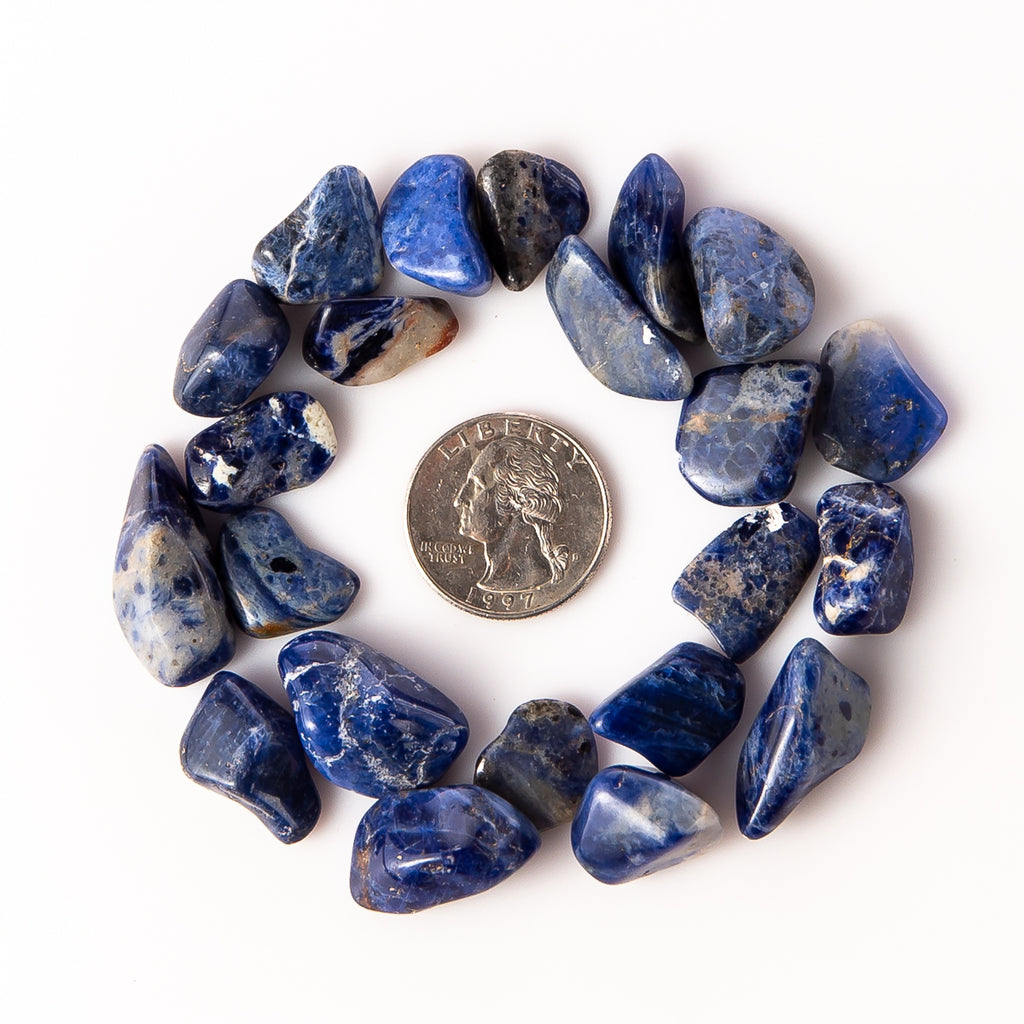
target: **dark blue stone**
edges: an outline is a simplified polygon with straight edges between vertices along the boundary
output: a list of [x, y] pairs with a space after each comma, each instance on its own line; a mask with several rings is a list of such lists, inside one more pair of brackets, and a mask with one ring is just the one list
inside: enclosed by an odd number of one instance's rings
[[184, 686], [207, 676], [228, 664], [234, 653], [234, 634], [227, 615], [222, 587], [214, 570], [210, 545], [199, 517], [174, 462], [161, 446], [151, 445], [145, 449], [137, 465], [117, 547], [113, 581], [114, 606], [121, 629], [139, 660], [159, 681], [169, 686]]
[[390, 263], [399, 271], [416, 280], [445, 291], [463, 295], [480, 295], [487, 291], [492, 281], [492, 269], [480, 236], [476, 210], [474, 173], [466, 160], [455, 155], [433, 155], [420, 159], [400, 175], [382, 204], [382, 233], [384, 249]]
[[603, 702], [590, 716], [590, 724], [598, 735], [637, 751], [668, 776], [680, 776], [695, 769], [737, 725], [743, 709], [745, 686], [743, 678], [735, 664], [713, 650], [696, 643], [683, 643], [673, 648]]
[[808, 325], [814, 309], [814, 288], [808, 268], [794, 248], [774, 230], [747, 214], [719, 207], [700, 209], [684, 230], [684, 240], [691, 258], [707, 339], [716, 353], [724, 360], [747, 361], [767, 355], [797, 336]]
[[737, 662], [747, 659], [763, 645], [793, 602], [815, 566], [820, 551], [816, 523], [796, 507], [784, 502], [744, 515], [714, 539], [685, 568], [672, 589], [673, 600], [699, 619], [709, 629], [728, 657]]
[[256, 399], [197, 434], [185, 446], [185, 463], [191, 494], [200, 505], [222, 512], [239, 511], [277, 494], [314, 483], [334, 461], [337, 445], [334, 430], [323, 406], [307, 393], [296, 391], [271, 394]]
[[290, 330], [287, 320], [273, 296], [265, 289], [249, 281], [237, 280], [227, 285], [215, 298], [187, 336], [180, 351], [173, 387], [173, 396], [179, 407], [199, 416], [222, 416], [235, 410], [244, 403], [271, 372], [288, 343]]
[[890, 334], [881, 324], [865, 319], [838, 330], [826, 341], [821, 358], [824, 380], [821, 408], [815, 426], [815, 442], [828, 463], [877, 482], [889, 483], [903, 476], [928, 452], [941, 435], [949, 419], [943, 405], [912, 368]]
[[803, 639], [792, 649], [755, 720], [741, 750], [736, 789], [738, 823], [743, 834], [752, 840], [763, 837], [777, 827], [807, 793], [857, 756], [865, 742], [870, 714], [870, 695], [867, 683], [813, 639]]
[[750, 365], [742, 364], [712, 368], [696, 376], [691, 394], [682, 409], [676, 441], [680, 471], [689, 484], [701, 495], [714, 503], [731, 506], [767, 505], [787, 497], [795, 481], [797, 464], [804, 448], [821, 376], [817, 364], [805, 361], [779, 360]]
[[830, 634], [845, 635], [889, 633], [899, 625], [905, 613], [913, 577], [914, 560], [909, 511], [906, 502], [898, 492], [882, 484], [856, 483], [833, 487], [823, 494], [817, 506], [823, 562], [814, 597], [814, 613], [821, 628]]
[[303, 633], [285, 645], [277, 663], [292, 704], [303, 745], [316, 768], [332, 783], [377, 798], [391, 791], [429, 786], [437, 783], [467, 743], [469, 730], [466, 716], [449, 698], [406, 668], [360, 641], [326, 631]]
[[487, 891], [519, 869], [539, 848], [540, 836], [529, 820], [502, 798], [476, 786], [462, 785], [387, 795], [378, 800], [363, 816], [355, 834], [349, 887], [355, 902], [368, 909], [389, 913], [411, 913]]
[[202, 786], [219, 792], [250, 810], [280, 841], [289, 844], [300, 841], [312, 830], [320, 815], [321, 801], [308, 769], [292, 716], [249, 681], [231, 672], [219, 672], [211, 681], [184, 732], [180, 747], [181, 764], [187, 776]]

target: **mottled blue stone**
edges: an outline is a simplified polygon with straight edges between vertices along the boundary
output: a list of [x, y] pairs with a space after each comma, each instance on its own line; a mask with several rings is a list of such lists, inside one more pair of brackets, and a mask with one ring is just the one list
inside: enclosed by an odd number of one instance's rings
[[794, 248], [773, 229], [745, 213], [713, 206], [699, 211], [685, 228], [684, 239], [692, 263], [707, 339], [716, 353], [724, 360], [745, 361], [757, 359], [774, 351], [798, 335], [808, 325], [814, 309], [814, 287], [808, 268]]
[[460, 785], [383, 796], [366, 812], [355, 832], [349, 889], [355, 901], [367, 909], [389, 913], [412, 913], [483, 892], [509, 877], [535, 853], [540, 843], [540, 835], [527, 818], [496, 794], [475, 786]]
[[144, 450], [136, 469], [117, 546], [113, 582], [114, 607], [122, 631], [139, 660], [159, 681], [169, 686], [184, 686], [207, 676], [228, 664], [234, 653], [234, 634], [227, 615], [222, 587], [213, 568], [211, 547], [175, 463], [162, 447], [152, 444]]
[[793, 505], [784, 502], [752, 512], [738, 520], [707, 545], [685, 568], [672, 589], [673, 600], [705, 624], [728, 657], [737, 662], [747, 659], [767, 640], [806, 582], [818, 560], [819, 542], [816, 522]]
[[717, 814], [707, 803], [665, 775], [635, 767], [619, 765], [607, 768], [598, 773], [591, 782], [573, 821], [571, 833], [572, 849], [579, 863], [596, 879], [607, 884], [617, 884], [633, 880], [677, 864], [702, 852], [719, 840], [722, 830]]
[[876, 482], [889, 483], [903, 476], [928, 452], [942, 434], [948, 419], [945, 408], [912, 368], [888, 331], [874, 320], [860, 320], [837, 331], [826, 342], [821, 357], [824, 380], [821, 408], [815, 426], [815, 440], [819, 450], [828, 463]]
[[218, 673], [209, 684], [182, 736], [180, 748], [181, 764], [187, 776], [199, 784], [220, 793], [246, 807], [281, 841], [289, 845], [306, 837], [317, 822], [322, 805], [309, 771], [292, 717], [250, 681], [227, 671]]
[[252, 267], [255, 279], [285, 303], [306, 304], [371, 292], [380, 285], [383, 275], [383, 261], [378, 207], [371, 186], [360, 170], [350, 166], [338, 166], [329, 171], [295, 210], [260, 241], [253, 254]]
[[805, 361], [781, 360], [749, 365], [743, 364], [717, 367], [696, 375], [693, 389], [682, 409], [676, 440], [680, 471], [689, 484], [701, 495], [714, 503], [730, 506], [767, 505], [787, 497], [795, 481], [797, 464], [805, 446], [821, 376], [817, 364]]
[[337, 448], [336, 436], [325, 409], [320, 403], [304, 392], [295, 391], [270, 394], [256, 399], [197, 434], [185, 446], [185, 463], [191, 494], [197, 503], [220, 512], [239, 511], [277, 494], [314, 483], [334, 461]]
[[739, 669], [729, 660], [711, 649], [695, 643], [682, 643], [673, 648], [603, 702], [590, 716], [590, 725], [598, 735], [637, 751], [666, 775], [679, 776], [695, 769], [737, 725], [743, 709], [745, 684]]
[[761, 838], [776, 828], [811, 790], [856, 757], [865, 742], [871, 707], [869, 688], [865, 680], [837, 660], [823, 645], [810, 638], [799, 641], [789, 654], [749, 732], [740, 754], [736, 793], [739, 828], [750, 839]]
[[174, 401], [187, 412], [202, 416], [222, 416], [239, 408], [269, 375], [288, 343], [290, 330], [287, 320], [273, 296], [265, 289], [249, 281], [237, 280], [230, 283], [217, 295], [186, 337], [179, 355], [173, 386]]
[[611, 390], [633, 397], [669, 401], [680, 400], [689, 393], [694, 379], [680, 352], [614, 278], [596, 254], [578, 236], [570, 235], [563, 240], [550, 263], [546, 275], [547, 296], [561, 326], [580, 359], [594, 377]]
[[490, 287], [493, 273], [480, 235], [476, 209], [474, 173], [465, 158], [452, 155], [432, 155], [420, 159], [400, 175], [382, 204], [382, 234], [384, 250], [390, 263], [399, 271], [416, 280], [444, 291], [464, 295], [481, 295]]
[[682, 181], [665, 160], [657, 154], [648, 154], [634, 167], [622, 186], [611, 218], [608, 236], [609, 265], [619, 280], [625, 283], [644, 310], [660, 327], [690, 342], [704, 341], [704, 330], [692, 266], [683, 242], [685, 192]]
[[914, 560], [909, 511], [906, 501], [899, 493], [883, 484], [856, 483], [836, 486], [826, 491], [818, 502], [817, 512], [823, 562], [814, 597], [814, 614], [819, 624], [826, 632], [837, 635], [879, 634], [892, 632], [901, 622], [905, 613], [913, 578]]
[[448, 697], [403, 666], [358, 640], [325, 631], [310, 631], [285, 644], [277, 662], [291, 701], [302, 743], [315, 767], [333, 784], [376, 798], [392, 791], [430, 786], [438, 781], [465, 746], [469, 731], [466, 716]]

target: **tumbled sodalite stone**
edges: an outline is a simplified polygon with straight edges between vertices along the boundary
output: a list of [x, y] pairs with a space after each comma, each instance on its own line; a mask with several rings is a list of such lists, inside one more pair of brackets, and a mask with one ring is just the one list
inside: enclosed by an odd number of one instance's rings
[[310, 631], [286, 643], [278, 658], [279, 670], [291, 700], [302, 744], [317, 770], [336, 785], [376, 798], [392, 791], [430, 786], [439, 780], [465, 746], [469, 731], [466, 716], [448, 697], [403, 666], [358, 640], [327, 631]]
[[458, 322], [449, 304], [438, 298], [380, 297], [374, 298], [337, 300], [320, 305], [306, 329], [303, 345], [303, 357], [311, 367], [335, 382], [347, 385], [363, 385], [387, 380], [413, 364], [444, 349], [457, 335]]
[[864, 319], [839, 329], [826, 341], [821, 357], [824, 381], [821, 409], [815, 425], [815, 440], [819, 450], [828, 463], [879, 483], [889, 483], [903, 476], [931, 449], [945, 428], [948, 418], [944, 406], [915, 372], [888, 331], [875, 321]]
[[676, 646], [604, 701], [589, 717], [594, 733], [638, 752], [668, 776], [680, 776], [695, 769], [737, 725], [743, 709], [745, 684], [739, 669], [730, 660], [703, 645], [687, 642]]
[[228, 618], [222, 588], [213, 567], [211, 547], [173, 459], [157, 444], [145, 448], [136, 468], [117, 548], [113, 580], [114, 607], [122, 631], [139, 660], [159, 681], [169, 686], [184, 686], [212, 674], [229, 662], [235, 651], [234, 633]]
[[749, 513], [732, 524], [701, 551], [685, 568], [672, 589], [673, 600], [705, 624], [730, 659], [737, 662], [747, 659], [762, 646], [796, 598], [818, 561], [819, 541], [816, 522], [796, 507], [784, 502]]
[[743, 835], [754, 840], [772, 832], [812, 789], [856, 757], [865, 742], [870, 714], [870, 695], [867, 683], [833, 656], [824, 646], [810, 638], [801, 640], [789, 654], [751, 728], [740, 754], [736, 794], [738, 822]]
[[704, 331], [691, 262], [683, 243], [684, 206], [685, 194], [682, 182], [666, 161], [657, 154], [648, 154], [634, 167], [622, 186], [611, 218], [608, 236], [609, 265], [616, 276], [624, 283], [651, 318], [662, 328], [690, 342], [704, 341]]
[[690, 392], [693, 381], [690, 371], [680, 352], [613, 277], [599, 258], [578, 236], [570, 235], [562, 241], [549, 265], [546, 276], [547, 296], [561, 326], [580, 359], [594, 377], [611, 390], [633, 397], [670, 401], [682, 399]]
[[445, 291], [463, 295], [480, 295], [487, 291], [492, 281], [492, 269], [480, 235], [475, 202], [475, 181], [472, 169], [464, 158], [452, 155], [432, 155], [419, 160], [400, 175], [382, 204], [382, 233], [384, 250], [390, 263], [399, 271], [416, 280]]
[[180, 745], [181, 764], [187, 776], [199, 784], [220, 793], [246, 807], [281, 841], [289, 845], [306, 837], [317, 822], [321, 807], [319, 795], [310, 775], [292, 717], [251, 682], [231, 672], [221, 671], [212, 679], [185, 730]]
[[483, 892], [509, 877], [537, 851], [541, 838], [529, 820], [501, 797], [477, 786], [462, 785], [385, 795], [365, 813], [355, 833], [349, 887], [355, 902], [368, 909], [389, 913], [412, 913]]
[[594, 734], [581, 710], [566, 701], [541, 699], [526, 702], [514, 710], [501, 734], [484, 749], [477, 760], [474, 779], [476, 784], [500, 795], [528, 816], [539, 831], [571, 820], [588, 783], [599, 768]]
[[702, 852], [720, 839], [722, 830], [717, 814], [707, 803], [665, 775], [635, 767], [618, 765], [601, 770], [592, 780], [573, 821], [571, 832], [572, 849], [579, 863], [596, 879], [607, 884], [616, 884], [633, 880], [677, 864]]
[[229, 517], [222, 526], [218, 548], [222, 580], [235, 619], [246, 633], [255, 637], [276, 637], [298, 630], [326, 624], [343, 615], [358, 591], [359, 581], [355, 573], [341, 562], [304, 544], [281, 513], [258, 506]]
[[684, 241], [691, 258], [706, 336], [714, 351], [724, 360], [749, 361], [769, 354], [797, 336], [808, 325], [814, 309], [814, 287], [808, 268], [794, 248], [778, 233], [752, 216], [725, 208], [713, 207], [700, 210], [685, 228]]
[[314, 483], [333, 462], [338, 447], [333, 427], [323, 406], [306, 392], [294, 391], [271, 394], [256, 399], [197, 434], [187, 444], [185, 450], [186, 471], [192, 496], [201, 505], [222, 512], [239, 511], [277, 494]]
[[482, 237], [495, 271], [504, 285], [512, 291], [523, 290], [532, 283], [549, 262], [564, 236], [581, 232], [589, 217], [589, 202], [582, 182], [568, 167], [554, 160], [521, 150], [505, 150], [488, 159], [476, 176]]
[[383, 261], [378, 206], [370, 184], [361, 171], [352, 166], [338, 166], [328, 172], [298, 207], [259, 242], [253, 254], [252, 267], [255, 279], [285, 303], [306, 304], [371, 292], [380, 285], [383, 275]]
[[899, 625], [905, 613], [913, 577], [914, 560], [909, 511], [905, 500], [899, 493], [883, 484], [855, 483], [836, 486], [826, 491], [818, 502], [817, 513], [823, 561], [814, 596], [814, 614], [821, 628], [831, 634], [848, 635], [889, 633]]
[[676, 440], [680, 471], [689, 484], [701, 495], [714, 503], [731, 506], [767, 505], [787, 497], [795, 481], [797, 464], [804, 448], [821, 376], [818, 365], [807, 361], [781, 360], [749, 365], [741, 364], [713, 368], [697, 375], [691, 393], [682, 409]]

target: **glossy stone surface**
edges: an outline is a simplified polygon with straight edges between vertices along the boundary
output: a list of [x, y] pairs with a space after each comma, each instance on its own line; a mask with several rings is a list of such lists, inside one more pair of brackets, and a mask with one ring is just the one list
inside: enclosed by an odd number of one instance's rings
[[808, 325], [814, 309], [814, 287], [808, 268], [794, 248], [779, 234], [760, 221], [744, 213], [719, 207], [701, 209], [684, 229], [684, 240], [692, 262], [707, 339], [722, 360], [749, 361], [769, 354], [797, 336]]
[[412, 913], [483, 892], [509, 877], [535, 853], [541, 841], [538, 832], [522, 814], [497, 795], [479, 787], [463, 785], [385, 795], [364, 814], [355, 834], [349, 887], [354, 900], [367, 909], [390, 913]]
[[685, 190], [682, 181], [666, 161], [657, 154], [648, 154], [634, 167], [621, 188], [611, 218], [608, 236], [608, 257], [611, 270], [628, 288], [649, 316], [663, 329], [690, 342], [704, 341], [704, 331], [692, 265], [683, 242]]
[[493, 274], [480, 234], [476, 210], [474, 173], [465, 158], [452, 155], [432, 155], [419, 160], [401, 174], [382, 204], [382, 233], [384, 250], [390, 263], [399, 271], [416, 280], [444, 291], [464, 295], [481, 295], [490, 287]]
[[547, 296], [561, 326], [580, 359], [594, 377], [611, 390], [634, 397], [670, 401], [682, 400], [690, 391], [693, 381], [690, 371], [680, 352], [618, 283], [594, 252], [576, 235], [563, 239], [549, 265], [546, 276]]
[[474, 779], [476, 784], [500, 795], [525, 814], [540, 831], [571, 820], [588, 783], [598, 769], [597, 749], [592, 730], [582, 712], [570, 703], [561, 700], [541, 699], [526, 702], [514, 710], [501, 734], [484, 749], [477, 760]]
[[309, 772], [292, 717], [251, 682], [231, 672], [218, 672], [207, 688], [185, 730], [180, 745], [181, 764], [186, 775], [199, 784], [220, 793], [251, 811], [278, 839], [289, 845], [306, 837], [317, 822], [321, 807], [319, 796]]
[[269, 375], [288, 343], [290, 331], [288, 322], [275, 299], [267, 290], [249, 281], [235, 280], [224, 287], [189, 332], [180, 351], [173, 386], [173, 398], [185, 411], [202, 416], [222, 416], [240, 407]]
[[682, 643], [673, 648], [598, 706], [590, 717], [590, 725], [598, 735], [637, 751], [666, 775], [679, 776], [695, 769], [736, 726], [742, 713], [745, 691], [744, 679], [735, 664], [715, 651], [696, 643]]
[[750, 730], [741, 751], [737, 779], [737, 813], [740, 830], [750, 839], [762, 838], [779, 825], [807, 793], [856, 757], [865, 742], [871, 707], [869, 687], [863, 679], [836, 659], [824, 646], [812, 639], [803, 639], [790, 652]]
[[338, 442], [324, 406], [304, 392], [294, 391], [271, 394], [256, 399], [197, 434], [185, 446], [185, 464], [191, 495], [201, 505], [225, 513], [239, 511], [277, 494], [314, 483], [334, 461]]
[[496, 273], [507, 289], [519, 291], [529, 286], [547, 265], [564, 236], [581, 232], [589, 217], [589, 202], [582, 182], [568, 167], [554, 160], [521, 150], [505, 150], [488, 159], [476, 176], [482, 238]]
[[695, 376], [692, 392], [683, 406], [676, 439], [680, 472], [695, 490], [710, 501], [727, 506], [749, 506], [775, 503], [788, 495], [795, 481], [797, 464], [803, 451], [821, 378], [818, 366], [808, 361], [780, 360], [750, 365], [740, 364], [713, 368]]
[[672, 591], [673, 600], [699, 619], [708, 628], [729, 658], [739, 663], [754, 654], [770, 636], [799, 593], [817, 562], [819, 550], [817, 523], [793, 505], [784, 502], [749, 513], [732, 524], [705, 547], [683, 570]]
[[944, 430], [948, 419], [945, 408], [912, 368], [888, 331], [874, 320], [860, 320], [837, 331], [826, 341], [821, 357], [824, 380], [821, 408], [815, 426], [815, 443], [828, 463], [876, 482], [889, 483], [903, 476], [931, 449]]
[[234, 653], [234, 633], [227, 615], [222, 588], [213, 567], [210, 543], [176, 466], [164, 448], [152, 444], [144, 450], [135, 471], [117, 547], [113, 580], [114, 607], [121, 629], [137, 657], [151, 674], [167, 686], [185, 686], [213, 673], [229, 662]]
[[826, 491], [818, 502], [817, 511], [823, 562], [814, 597], [814, 614], [821, 628], [832, 635], [847, 635], [889, 633], [899, 625], [905, 614], [913, 577], [914, 561], [909, 511], [906, 502], [899, 493], [883, 484], [855, 483], [836, 486]]
[[370, 184], [360, 170], [350, 166], [338, 166], [329, 171], [295, 210], [260, 241], [253, 254], [252, 267], [255, 280], [287, 304], [307, 304], [371, 292], [380, 285], [384, 272], [378, 207]]
[[593, 877], [607, 884], [616, 884], [633, 880], [677, 864], [702, 852], [720, 839], [722, 831], [718, 816], [708, 804], [665, 775], [634, 767], [620, 765], [607, 768], [598, 773], [590, 784], [573, 822], [571, 833], [572, 848], [577, 860]]
[[291, 700], [302, 744], [317, 770], [336, 785], [376, 798], [392, 791], [429, 786], [438, 781], [465, 746], [469, 731], [466, 716], [447, 696], [395, 661], [358, 640], [327, 631], [310, 631], [285, 644], [278, 658], [279, 670]]

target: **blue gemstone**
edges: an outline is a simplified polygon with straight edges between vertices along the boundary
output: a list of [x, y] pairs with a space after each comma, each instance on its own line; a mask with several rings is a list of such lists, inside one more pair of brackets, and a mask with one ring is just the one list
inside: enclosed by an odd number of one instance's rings
[[718, 817], [710, 805], [665, 775], [630, 766], [613, 766], [599, 772], [590, 784], [572, 824], [571, 837], [573, 851], [579, 863], [596, 879], [607, 884], [616, 884], [633, 880], [677, 864], [700, 853], [719, 840], [722, 830]]
[[315, 767], [332, 783], [375, 798], [392, 791], [430, 786], [439, 780], [467, 743], [469, 729], [465, 715], [449, 698], [406, 668], [360, 641], [326, 631], [311, 631], [288, 642], [279, 654], [278, 667], [292, 703], [301, 740]]
[[549, 265], [546, 276], [547, 296], [561, 326], [583, 364], [605, 386], [621, 394], [642, 398], [670, 401], [680, 400], [688, 394], [692, 385], [691, 373], [680, 352], [614, 278], [594, 252], [578, 236], [570, 235], [563, 240]]
[[695, 769], [737, 725], [743, 709], [745, 686], [743, 678], [735, 664], [715, 651], [696, 643], [683, 643], [676, 646], [604, 701], [590, 716], [591, 726], [598, 735], [637, 751], [666, 775], [679, 776]]
[[704, 341], [704, 331], [691, 261], [683, 243], [684, 204], [685, 194], [682, 182], [665, 160], [656, 154], [648, 154], [633, 168], [620, 190], [610, 223], [608, 238], [609, 265], [617, 277], [626, 284], [641, 306], [660, 327], [690, 342]]
[[802, 639], [789, 654], [750, 730], [740, 753], [736, 792], [738, 823], [743, 834], [752, 840], [763, 837], [779, 825], [807, 793], [857, 756], [865, 742], [870, 714], [870, 695], [867, 683], [813, 639]]
[[720, 534], [688, 564], [673, 587], [672, 598], [708, 628], [729, 658], [738, 662], [747, 659], [762, 646], [798, 595], [818, 560], [819, 544], [816, 523], [799, 509], [784, 502], [745, 515]]
[[383, 275], [383, 261], [378, 208], [371, 186], [360, 170], [350, 166], [337, 166], [327, 173], [298, 207], [259, 242], [253, 254], [252, 267], [255, 280], [287, 304], [305, 304], [369, 293], [380, 285]]
[[321, 807], [319, 796], [308, 769], [292, 717], [251, 682], [231, 672], [219, 672], [211, 681], [184, 732], [180, 747], [181, 764], [187, 776], [202, 786], [217, 791], [247, 808], [281, 841], [290, 845], [308, 836], [318, 819]]
[[903, 620], [912, 584], [914, 563], [909, 511], [906, 502], [898, 492], [882, 484], [856, 483], [832, 487], [823, 494], [817, 507], [823, 562], [814, 597], [814, 613], [819, 624], [826, 632], [837, 635], [880, 634], [892, 632]]
[[337, 445], [335, 433], [324, 407], [307, 393], [296, 391], [266, 395], [256, 399], [197, 434], [187, 444], [185, 450], [186, 471], [192, 496], [201, 505], [222, 512], [239, 511], [277, 494], [314, 483], [334, 461]]
[[714, 206], [700, 210], [685, 228], [684, 240], [692, 262], [705, 330], [711, 347], [723, 360], [748, 361], [767, 355], [797, 336], [808, 325], [814, 309], [814, 287], [806, 264], [789, 243], [768, 226], [747, 214]]
[[367, 909], [390, 913], [412, 913], [486, 891], [516, 872], [538, 849], [541, 838], [529, 820], [499, 796], [476, 786], [461, 785], [382, 796], [366, 813], [356, 828], [349, 885], [354, 900]]
[[889, 483], [903, 476], [931, 449], [946, 427], [948, 416], [942, 404], [912, 368], [890, 334], [882, 325], [870, 320], [860, 320], [837, 331], [826, 341], [821, 358], [824, 380], [822, 408], [815, 426], [815, 442], [828, 463], [877, 482]]
[[492, 269], [480, 236], [476, 211], [474, 174], [466, 159], [451, 155], [435, 155], [422, 158], [402, 173], [382, 204], [382, 233], [384, 249], [390, 263], [399, 271], [416, 280], [444, 291], [464, 295], [480, 295], [487, 291], [492, 281]]
[[714, 503], [731, 506], [765, 505], [779, 501], [788, 495], [795, 481], [797, 464], [804, 448], [821, 375], [816, 364], [804, 361], [782, 360], [749, 365], [743, 364], [712, 368], [696, 376], [691, 394], [682, 409], [676, 441], [680, 472], [697, 492]]
[[135, 472], [117, 548], [113, 581], [114, 606], [119, 623], [136, 656], [159, 681], [169, 686], [184, 686], [212, 674], [229, 662], [234, 653], [234, 633], [227, 616], [222, 588], [213, 567], [211, 547], [175, 464], [163, 447], [153, 444], [144, 450]]

